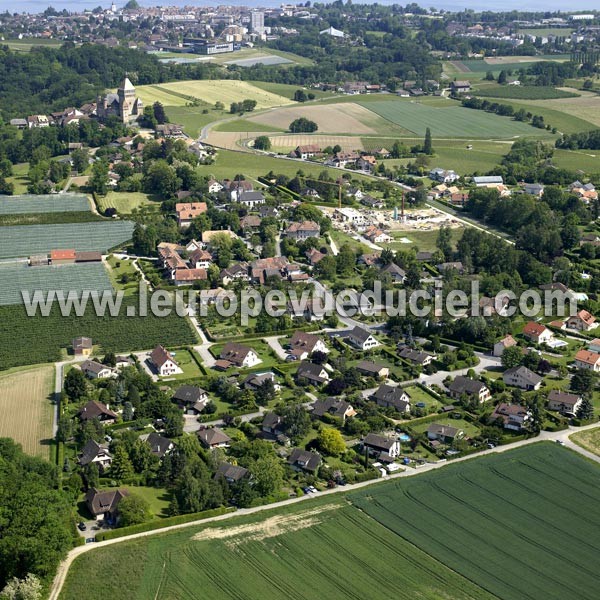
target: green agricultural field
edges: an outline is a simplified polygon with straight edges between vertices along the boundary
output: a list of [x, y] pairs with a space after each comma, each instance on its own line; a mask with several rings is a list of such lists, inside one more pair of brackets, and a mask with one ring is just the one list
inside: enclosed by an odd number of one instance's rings
[[[147, 316], [127, 316], [127, 307], [131, 306], [137, 311], [138, 301], [136, 296], [126, 296], [123, 300], [119, 316], [111, 317], [107, 309], [104, 316], [97, 316], [90, 303], [83, 316], [62, 317], [56, 302], [46, 318], [38, 313], [35, 317], [28, 317], [23, 305], [0, 306], [0, 322], [4, 323], [0, 330], [0, 369], [6, 369], [17, 366], [57, 361], [61, 359], [63, 349], [69, 348], [73, 338], [82, 335], [90, 337], [100, 346], [102, 352], [110, 351], [121, 352], [150, 349], [159, 344], [172, 348], [192, 344], [197, 341], [196, 335], [187, 320], [178, 316], [174, 313], [167, 317], [157, 318], [149, 309]], [[20, 340], [17, 347], [15, 340]]]
[[555, 149], [552, 161], [555, 166], [575, 171], [582, 170], [589, 174], [600, 173], [600, 153], [596, 153], [596, 151], [590, 150], [568, 151], [570, 150]]
[[18, 304], [22, 302], [22, 297], [21, 293], [26, 291], [33, 295], [36, 290], [44, 292], [51, 290], [62, 290], [66, 295], [70, 290], [79, 293], [85, 290], [103, 291], [101, 290], [113, 290], [104, 266], [100, 263], [31, 267], [24, 263], [0, 263], [0, 305]]
[[[140, 598], [196, 599], [200, 588], [204, 597], [223, 599], [243, 598], [251, 600], [346, 598], [381, 600], [389, 598], [435, 600], [441, 598], [491, 600], [492, 596], [469, 581], [444, 567], [373, 520], [364, 518], [357, 510], [337, 498], [306, 501], [301, 506], [228, 521], [226, 525], [194, 528], [148, 540], [119, 544], [110, 548], [95, 550], [76, 559], [67, 578], [61, 600], [85, 597], [91, 600], [117, 594]], [[385, 562], [380, 556], [385, 547]]]
[[90, 211], [90, 203], [86, 195], [78, 194], [54, 194], [52, 195], [25, 195], [4, 197], [0, 197], [0, 215], [8, 215], [38, 213], [50, 213], [79, 212]]
[[160, 204], [147, 194], [140, 192], [123, 192], [109, 191], [106, 196], [98, 196], [98, 207], [102, 212], [109, 208], [115, 208], [119, 214], [130, 214], [135, 210], [147, 206], [153, 206], [158, 207]]
[[[332, 92], [327, 92], [296, 85], [257, 81], [248, 81], [254, 86], [268, 92], [292, 99], [296, 90], [303, 89], [308, 95], [309, 93], [314, 94], [316, 99], [322, 99], [336, 97], [336, 94]], [[281, 52], [277, 52], [283, 56], [286, 56], [290, 53]]]
[[596, 455], [600, 456], [600, 427], [589, 430], [575, 433], [570, 436], [570, 440], [572, 441], [586, 450]]
[[228, 80], [203, 80], [199, 81], [180, 81], [172, 83], [166, 83], [159, 86], [149, 85], [135, 88], [145, 104], [150, 104], [158, 100], [166, 106], [183, 106], [190, 101], [187, 98], [196, 98], [210, 105], [214, 105], [218, 101], [223, 102], [227, 107], [232, 102], [238, 102], [244, 99], [251, 99], [257, 101], [257, 109], [266, 108], [293, 103], [291, 99], [259, 88], [246, 81]]
[[482, 97], [486, 97], [533, 100], [556, 99], [572, 98], [579, 97], [579, 94], [558, 89], [548, 86], [526, 86], [504, 85], [490, 85], [473, 90], [473, 95]]
[[365, 107], [386, 119], [420, 136], [424, 135], [428, 126], [434, 137], [449, 138], [506, 138], [520, 136], [534, 137], [548, 135], [545, 131], [533, 128], [529, 125], [482, 111], [477, 111], [459, 106], [448, 99], [446, 106], [433, 106], [429, 103], [399, 99], [395, 102], [371, 102], [364, 104]]
[[81, 251], [104, 251], [122, 244], [131, 239], [134, 223], [127, 221], [115, 221], [113, 222], [103, 222], [68, 224], [40, 225], [0, 227], [0, 258], [25, 257], [30, 255], [48, 252], [54, 249], [73, 249]]
[[[587, 101], [587, 98], [574, 98], [559, 100], [542, 100], [536, 101], [516, 100], [499, 98], [497, 102], [513, 106], [514, 110], [517, 111], [522, 108], [531, 114], [543, 116], [545, 123], [557, 128], [559, 132], [567, 134], [591, 130], [597, 128], [592, 122], [588, 121], [583, 117], [574, 113], [569, 112], [571, 104], [577, 105], [583, 105], [582, 100]], [[588, 108], [586, 114], [590, 114], [590, 110], [594, 108]]]
[[596, 508], [600, 485], [598, 466], [554, 444], [542, 443], [482, 459], [469, 461], [405, 481], [399, 480], [349, 495], [350, 501], [372, 518], [496, 597], [508, 600], [542, 598], [553, 600], [568, 598], [594, 599], [600, 579], [596, 566], [597, 553], [600, 549], [600, 516]]
[[285, 129], [265, 124], [258, 124], [245, 119], [234, 119], [232, 120], [226, 121], [217, 124], [213, 129], [217, 131], [230, 132], [254, 132], [258, 131], [271, 132], [277, 132], [284, 133]]
[[301, 600], [329, 598], [382, 599], [395, 598], [505, 600], [577, 598], [583, 600], [594, 600], [600, 577], [595, 566], [600, 543], [600, 516], [595, 509], [600, 486], [598, 466], [555, 444], [544, 443], [468, 461], [407, 479], [400, 478], [343, 495], [309, 499], [299, 504], [163, 534], [94, 549], [74, 559], [59, 599], [121, 597], [193, 600], [202, 588], [203, 596], [220, 599], [277, 600], [284, 597]]
[[[245, 152], [237, 152], [229, 150], [219, 150], [214, 164], [208, 165], [202, 165], [198, 167], [198, 172], [203, 175], [211, 175], [218, 179], [231, 177], [233, 173], [243, 172], [247, 176], [253, 178], [266, 175], [271, 170], [277, 174], [282, 174], [293, 177], [300, 168], [307, 177], [318, 178], [319, 174], [326, 170], [334, 178], [339, 177], [339, 170], [325, 167], [321, 164], [301, 163]], [[362, 179], [361, 175], [356, 175], [356, 179]]]
[[19, 40], [20, 39], [2, 41], [2, 45], [8, 46], [12, 50], [18, 52], [30, 52], [32, 48], [41, 46], [58, 48], [63, 42], [59, 40], [42, 38], [26, 38]]

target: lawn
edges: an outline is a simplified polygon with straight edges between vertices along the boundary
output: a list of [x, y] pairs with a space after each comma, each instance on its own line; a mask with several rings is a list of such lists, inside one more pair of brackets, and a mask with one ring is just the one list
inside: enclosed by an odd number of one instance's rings
[[80, 251], [99, 251], [104, 252], [114, 247], [121, 245], [131, 239], [134, 223], [127, 221], [116, 221], [112, 222], [99, 222], [64, 224], [0, 227], [0, 258], [25, 257], [35, 254], [45, 253], [55, 249], [74, 249]]
[[265, 132], [284, 132], [286, 129], [264, 124], [258, 125], [246, 119], [232, 119], [218, 124], [213, 128], [217, 131], [232, 132], [253, 132], [257, 130], [257, 128]]
[[[465, 434], [465, 436], [470, 438], [478, 436], [480, 432], [479, 428], [474, 424], [463, 419], [454, 419], [450, 418], [446, 415], [441, 415], [438, 420], [435, 421], [436, 424], [452, 427], [463, 430]], [[410, 428], [418, 433], [424, 433], [433, 422], [429, 421], [422, 423], [416, 420], [410, 423]]]
[[101, 211], [104, 211], [108, 208], [115, 208], [118, 213], [130, 214], [135, 210], [145, 206], [150, 206], [159, 207], [159, 202], [147, 194], [140, 192], [118, 192], [110, 190], [106, 196], [98, 196], [98, 206]]
[[[385, 101], [381, 102], [367, 102], [364, 106], [384, 118], [419, 136], [424, 136], [428, 126], [434, 137], [449, 138], [508, 138], [518, 136], [534, 137], [547, 136], [548, 134], [527, 124], [486, 112], [464, 108], [449, 100], [442, 100], [446, 103], [442, 105], [398, 98], [396, 102]], [[364, 103], [359, 100], [360, 105]]]
[[55, 371], [53, 366], [47, 365], [20, 370], [0, 376], [0, 437], [10, 437], [22, 445], [24, 451], [29, 454], [39, 456], [48, 459], [53, 436], [53, 417], [54, 409], [51, 401], [53, 396]]
[[[76, 559], [67, 578], [61, 600], [85, 597], [91, 600], [109, 597], [151, 598], [158, 597], [190, 600], [198, 598], [198, 590], [202, 590], [202, 596], [223, 600], [236, 598], [274, 600], [284, 598], [309, 600], [327, 598], [367, 598], [377, 600], [392, 598], [418, 598], [432, 600], [441, 598], [491, 600], [492, 596], [474, 584], [434, 560], [372, 519], [366, 519], [353, 507], [338, 499], [307, 500], [300, 508], [295, 506], [254, 516], [233, 518], [224, 526], [193, 527], [171, 534], [95, 550]], [[385, 565], [380, 557], [385, 547]]]
[[29, 168], [29, 163], [20, 163], [13, 166], [13, 175], [7, 178], [7, 182], [13, 183], [14, 187], [14, 194], [26, 194], [29, 182], [28, 174]]
[[600, 427], [589, 430], [577, 432], [569, 436], [570, 440], [577, 444], [577, 445], [594, 454], [600, 456]]
[[200, 588], [203, 596], [224, 600], [236, 598], [278, 600], [283, 597], [301, 600], [328, 598], [438, 600], [442, 598], [481, 600], [565, 599], [593, 600], [600, 580], [596, 567], [600, 541], [600, 516], [595, 508], [600, 487], [597, 466], [554, 444], [544, 443], [469, 461], [406, 479], [400, 478], [343, 495], [308, 499], [298, 505], [269, 510], [259, 514], [232, 517], [225, 523], [218, 522], [94, 549], [73, 560], [60, 600], [86, 598], [93, 600], [107, 597], [196, 599]]
[[567, 598], [594, 599], [600, 580], [596, 567], [596, 557], [600, 547], [600, 516], [596, 508], [600, 485], [598, 466], [555, 444], [541, 443], [526, 448], [450, 466], [441, 471], [429, 473], [406, 482], [399, 480], [352, 494], [348, 498], [368, 515], [431, 556], [499, 598], [510, 600], [541, 598], [552, 600]]
[[411, 397], [411, 407], [414, 407], [418, 403], [425, 403], [425, 410], [433, 412], [437, 411], [442, 405], [435, 397], [421, 388], [415, 385], [404, 388], [404, 391]]
[[132, 259], [120, 259], [116, 258], [111, 254], [106, 261], [109, 266], [108, 272], [113, 288], [123, 290], [126, 295], [133, 295], [137, 293], [140, 279], [140, 273], [135, 269]]
[[[168, 516], [167, 511], [171, 499], [168, 492], [161, 488], [141, 486], [121, 486], [127, 489], [132, 494], [145, 499], [148, 503], [154, 518], [163, 518]], [[86, 520], [90, 518], [87, 507], [83, 502], [83, 496], [78, 506], [82, 509], [80, 516], [82, 520]], [[102, 489], [110, 490], [115, 488], [107, 487]]]
[[174, 375], [163, 379], [167, 380], [181, 380], [196, 379], [204, 376], [203, 374], [192, 356], [192, 351], [185, 349], [183, 350], [173, 350], [172, 353], [176, 362], [183, 371], [183, 374]]
[[170, 122], [179, 124], [183, 127], [187, 134], [193, 138], [198, 137], [202, 128], [220, 119], [230, 116], [226, 111], [218, 111], [206, 104], [201, 106], [166, 106], [165, 109]]

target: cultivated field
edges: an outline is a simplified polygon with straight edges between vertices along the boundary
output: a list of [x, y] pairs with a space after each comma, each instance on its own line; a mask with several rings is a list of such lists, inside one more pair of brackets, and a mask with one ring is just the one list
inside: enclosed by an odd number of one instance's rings
[[573, 453], [547, 442], [501, 455], [471, 461], [417, 478], [408, 482], [391, 482], [374, 491], [366, 490], [350, 495], [350, 500], [371, 517], [449, 567], [502, 599], [544, 598], [548, 600], [567, 598], [594, 599], [600, 579], [596, 566], [596, 557], [600, 547], [600, 515], [596, 509], [600, 483], [598, 467]]
[[219, 101], [223, 102], [227, 107], [231, 103], [246, 99], [257, 100], [257, 109], [261, 109], [293, 103], [291, 99], [261, 89], [245, 81], [227, 80], [202, 80], [200, 81], [180, 81], [172, 83], [166, 83], [159, 86], [150, 85], [137, 87], [136, 90], [146, 105], [158, 100], [166, 106], [183, 106], [189, 101], [184, 96], [193, 97], [212, 105]]
[[598, 466], [548, 442], [464, 463], [409, 479], [399, 479], [338, 497], [316, 498], [297, 505], [133, 541], [91, 551], [74, 560], [60, 599], [120, 597], [190, 600], [197, 598], [199, 588], [206, 597], [225, 599], [320, 599], [324, 598], [383, 599], [395, 598], [505, 600], [578, 598], [584, 600], [595, 598], [600, 578], [595, 567], [600, 543], [600, 516], [595, 509], [599, 490]]
[[99, 263], [52, 266], [30, 267], [23, 263], [12, 263], [4, 264], [0, 263], [0, 305], [19, 304], [23, 301], [21, 291], [27, 291], [32, 295], [36, 289], [45, 292], [52, 290], [63, 290], [65, 294], [71, 291], [80, 292], [84, 290], [112, 290], [110, 281], [103, 265]]
[[600, 128], [600, 97], [595, 94], [587, 94], [572, 98], [533, 101], [531, 104], [560, 111], [586, 121]]
[[73, 249], [81, 251], [106, 251], [131, 239], [134, 223], [127, 221], [108, 222], [20, 226], [0, 227], [0, 258], [25, 257], [33, 254], [46, 253], [53, 249]]
[[10, 437], [22, 445], [25, 452], [29, 454], [49, 458], [49, 443], [52, 437], [53, 409], [50, 396], [54, 390], [54, 366], [44, 366], [0, 375], [0, 437]]
[[262, 135], [266, 132], [258, 131], [243, 131], [235, 132], [211, 130], [206, 139], [208, 143], [219, 148], [223, 148], [233, 150], [240, 150], [241, 146], [240, 142]]
[[[307, 502], [300, 508], [268, 512], [257, 517], [231, 520], [221, 526], [188, 529], [147, 542], [126, 543], [91, 552], [74, 561], [60, 600], [80, 599], [83, 595], [91, 600], [117, 594], [128, 597], [190, 600], [198, 598], [198, 590], [202, 590], [202, 597], [222, 600], [235, 598], [271, 600], [286, 598], [295, 600], [347, 598], [377, 600], [419, 598], [425, 600], [437, 600], [441, 598], [491, 600], [491, 596], [470, 582], [441, 565], [342, 501], [329, 499]], [[118, 577], [126, 564], [127, 577]]]
[[63, 357], [63, 350], [69, 347], [73, 338], [82, 335], [90, 337], [100, 346], [103, 353], [110, 351], [121, 352], [150, 349], [160, 343], [170, 348], [174, 348], [195, 343], [198, 340], [187, 319], [177, 316], [175, 311], [167, 317], [158, 317], [147, 307], [147, 316], [128, 316], [129, 309], [136, 311], [133, 315], [138, 315], [138, 297], [133, 295], [124, 297], [118, 316], [111, 317], [108, 308], [103, 316], [96, 316], [92, 302], [88, 303], [85, 313], [81, 318], [73, 314], [67, 317], [61, 316], [58, 304], [53, 304], [50, 314], [46, 318], [38, 313], [35, 317], [28, 317], [23, 305], [0, 306], [0, 367], [5, 368], [48, 362], [55, 362]]
[[399, 100], [395, 102], [368, 102], [365, 107], [394, 123], [420, 136], [424, 135], [427, 127], [430, 127], [433, 136], [445, 138], [506, 138], [520, 136], [543, 136], [547, 135], [544, 131], [534, 128], [529, 125], [482, 111], [478, 111], [461, 107], [449, 101], [447, 106], [433, 106], [428, 103], [419, 102], [408, 100]]
[[257, 123], [276, 127], [287, 130], [291, 122], [298, 118], [304, 117], [317, 123], [319, 132], [326, 133], [342, 133], [354, 135], [363, 134], [376, 134], [382, 125], [382, 120], [364, 107], [356, 103], [312, 105], [306, 106], [297, 105], [292, 107], [269, 112], [261, 115], [252, 116], [247, 120]]
[[85, 195], [77, 194], [56, 194], [52, 195], [27, 195], [4, 197], [0, 197], [0, 215], [44, 213], [79, 212], [90, 211], [90, 203], [88, 199]]

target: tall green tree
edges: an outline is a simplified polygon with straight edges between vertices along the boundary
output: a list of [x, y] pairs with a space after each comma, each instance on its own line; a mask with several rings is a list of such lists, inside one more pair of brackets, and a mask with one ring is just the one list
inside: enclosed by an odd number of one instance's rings
[[434, 151], [433, 148], [432, 138], [431, 131], [429, 127], [428, 128], [427, 126], [424, 140], [423, 151], [426, 155], [432, 155]]

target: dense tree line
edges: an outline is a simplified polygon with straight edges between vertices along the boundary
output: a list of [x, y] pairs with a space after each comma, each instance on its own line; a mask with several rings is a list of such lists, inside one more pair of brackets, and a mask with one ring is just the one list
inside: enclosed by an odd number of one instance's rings
[[585, 149], [589, 149], [596, 150], [600, 149], [600, 129], [572, 134], [568, 135], [564, 135], [556, 141], [556, 147], [558, 148], [570, 150]]
[[0, 438], [0, 590], [13, 577], [23, 578], [30, 572], [42, 578], [50, 578], [54, 573], [58, 564], [72, 544], [75, 536], [71, 513], [71, 503], [67, 494], [57, 490], [57, 472], [55, 467], [43, 460], [25, 455], [19, 445], [9, 438]]

